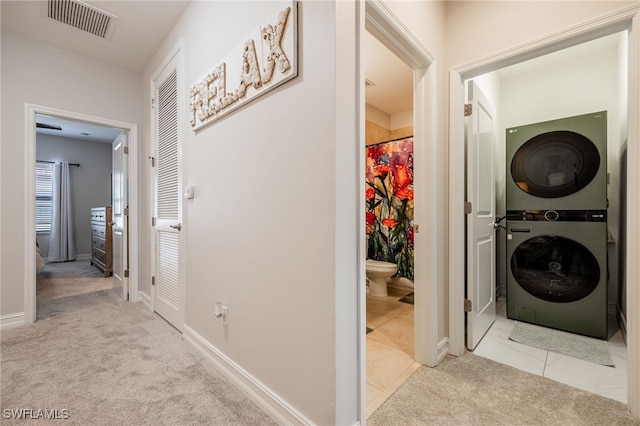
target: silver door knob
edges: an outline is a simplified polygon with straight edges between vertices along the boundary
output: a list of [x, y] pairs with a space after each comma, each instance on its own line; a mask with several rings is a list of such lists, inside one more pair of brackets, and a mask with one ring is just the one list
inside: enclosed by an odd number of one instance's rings
[[170, 225], [170, 227], [179, 231], [181, 230], [181, 224], [179, 223], [176, 225]]

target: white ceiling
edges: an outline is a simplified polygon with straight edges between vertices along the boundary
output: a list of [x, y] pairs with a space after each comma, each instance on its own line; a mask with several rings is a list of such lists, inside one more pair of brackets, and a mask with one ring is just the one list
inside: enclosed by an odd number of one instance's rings
[[38, 134], [45, 134], [86, 141], [90, 142], [111, 143], [120, 135], [121, 130], [113, 128], [64, 119], [43, 115], [36, 115], [36, 122], [48, 125], [55, 125], [60, 126], [62, 130], [38, 128], [36, 130]]
[[83, 2], [116, 16], [118, 20], [111, 40], [107, 40], [46, 17], [41, 10], [46, 1], [14, 1], [2, 0], [0, 3], [2, 19], [1, 24], [3, 30], [7, 29], [30, 37], [56, 47], [78, 53], [123, 68], [137, 72], [141, 72], [154, 53], [186, 9], [190, 2], [186, 0], [106, 1], [96, 1], [88, 0]]

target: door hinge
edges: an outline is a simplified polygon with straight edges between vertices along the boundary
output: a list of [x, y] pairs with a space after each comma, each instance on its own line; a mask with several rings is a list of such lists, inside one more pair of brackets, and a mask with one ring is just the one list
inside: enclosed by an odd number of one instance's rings
[[472, 213], [472, 203], [470, 202], [465, 202], [464, 205], [464, 212], [465, 214], [469, 214]]
[[123, 153], [125, 154], [129, 154], [129, 147], [127, 146], [126, 145], [123, 149]]
[[152, 216], [151, 221], [152, 226], [156, 226], [156, 219], [157, 218], [153, 217]]
[[155, 158], [152, 156], [147, 157], [151, 160], [151, 167], [155, 167]]
[[419, 233], [419, 226], [418, 224], [414, 224], [413, 229], [414, 229], [414, 233]]
[[155, 276], [152, 276], [151, 281], [152, 286], [155, 286]]
[[464, 311], [467, 312], [471, 312], [472, 310], [472, 301], [468, 299], [465, 299], [464, 302]]
[[125, 207], [124, 210], [124, 215], [127, 216], [129, 215], [129, 207]]
[[151, 98], [151, 107], [154, 108], [155, 108], [155, 98]]
[[127, 269], [125, 270], [124, 271], [124, 276], [125, 278], [129, 277], [129, 270]]
[[472, 104], [465, 104], [464, 107], [464, 116], [466, 117], [472, 115], [472, 109], [473, 111]]

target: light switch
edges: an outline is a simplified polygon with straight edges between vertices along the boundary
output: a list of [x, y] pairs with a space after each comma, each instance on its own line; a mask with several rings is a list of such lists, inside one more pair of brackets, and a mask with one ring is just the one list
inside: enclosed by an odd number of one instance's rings
[[193, 199], [194, 197], [194, 187], [192, 186], [188, 186], [184, 188], [184, 190], [183, 194], [185, 199]]

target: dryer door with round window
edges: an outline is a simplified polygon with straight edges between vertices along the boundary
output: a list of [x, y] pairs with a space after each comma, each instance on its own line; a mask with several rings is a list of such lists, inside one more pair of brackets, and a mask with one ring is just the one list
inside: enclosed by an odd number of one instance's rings
[[586, 187], [594, 178], [598, 172], [600, 165], [600, 156], [597, 148], [591, 141], [584, 136], [570, 131], [554, 131], [535, 136], [527, 141], [516, 151], [511, 163], [511, 175], [518, 188], [531, 195], [544, 198], [553, 198], [564, 197], [575, 193]]

